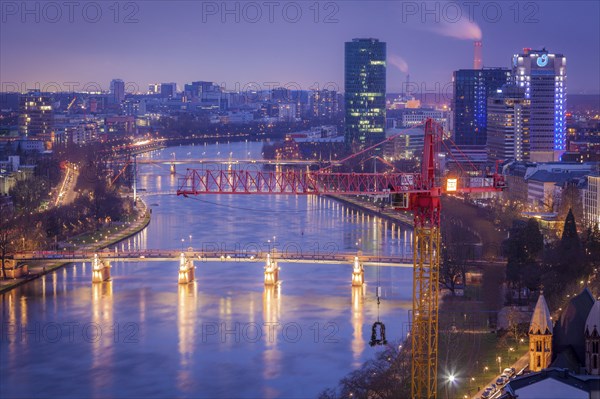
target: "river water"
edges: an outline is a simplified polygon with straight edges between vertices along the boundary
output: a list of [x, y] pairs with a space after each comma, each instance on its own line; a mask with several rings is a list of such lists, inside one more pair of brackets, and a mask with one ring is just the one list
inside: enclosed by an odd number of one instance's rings
[[[366, 267], [366, 285], [363, 290], [350, 287], [351, 266], [293, 262], [280, 264], [282, 283], [274, 289], [263, 286], [263, 263], [221, 262], [196, 262], [196, 282], [183, 287], [177, 284], [178, 261], [167, 262], [145, 261], [112, 263], [112, 281], [92, 285], [90, 263], [71, 264], [0, 296], [2, 327], [0, 345], [0, 397], [30, 397], [211, 398], [313, 398], [382, 349], [369, 347], [372, 325], [378, 318], [386, 324], [387, 339], [396, 344], [407, 335], [413, 276], [409, 267]], [[206, 196], [186, 198], [165, 194], [176, 190], [179, 176], [171, 176], [168, 165], [159, 164], [138, 166], [138, 188], [152, 210], [152, 221], [144, 231], [117, 245], [118, 249], [194, 248], [238, 250], [267, 249], [325, 254], [352, 251], [386, 255], [411, 255], [412, 230], [350, 209], [330, 199], [313, 196]], [[202, 158], [208, 159], [227, 158], [238, 159], [261, 158], [262, 143], [242, 142], [167, 148], [140, 157], [155, 160]], [[375, 293], [379, 280], [383, 299], [378, 309]], [[185, 173], [185, 165], [177, 165], [177, 173]]]

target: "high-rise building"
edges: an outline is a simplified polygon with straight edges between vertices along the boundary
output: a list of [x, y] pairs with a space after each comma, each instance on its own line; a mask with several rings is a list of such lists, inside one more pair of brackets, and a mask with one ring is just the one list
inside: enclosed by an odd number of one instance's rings
[[583, 204], [584, 224], [588, 227], [592, 227], [596, 225], [600, 225], [600, 173], [596, 173], [588, 176], [587, 179], [587, 186], [583, 194]]
[[544, 49], [540, 50], [524, 49], [524, 53], [513, 55], [513, 77], [515, 84], [525, 89], [525, 97], [531, 101], [530, 138], [531, 160], [537, 162], [557, 161], [566, 149], [566, 58], [561, 54], [553, 54]]
[[486, 68], [484, 69], [466, 69], [455, 71], [453, 75], [453, 83], [454, 95], [452, 108], [454, 113], [453, 126], [453, 132], [454, 140], [457, 146], [485, 146], [487, 141], [487, 99], [504, 85], [510, 82], [510, 70], [502, 68]]
[[487, 112], [487, 147], [488, 161], [492, 162], [508, 160], [529, 161], [529, 134], [530, 100], [524, 97], [524, 89], [507, 85], [499, 89], [497, 93], [488, 99]]
[[177, 87], [176, 83], [171, 82], [169, 83], [161, 83], [160, 88], [160, 96], [163, 98], [174, 98], [177, 92]]
[[125, 96], [125, 84], [123, 80], [119, 79], [113, 79], [110, 84], [110, 93], [112, 94], [111, 99], [113, 103], [119, 104], [124, 100]]
[[152, 83], [154, 84], [150, 84], [148, 90], [148, 94], [152, 95], [156, 94], [160, 94], [160, 84], [156, 83]]
[[339, 112], [339, 108], [336, 91], [324, 89], [326, 90], [316, 90], [311, 92], [310, 101], [310, 112], [312, 117], [319, 118], [331, 119], [337, 116]]
[[39, 136], [50, 137], [52, 133], [53, 129], [54, 116], [52, 104], [52, 99], [48, 95], [37, 92], [31, 92], [20, 97], [19, 131], [22, 136]]
[[363, 148], [370, 144], [374, 144], [385, 139], [386, 96], [386, 43], [375, 39], [355, 39], [345, 43], [345, 105], [346, 125], [345, 142], [357, 149]]
[[185, 95], [191, 98], [201, 98], [203, 93], [212, 93], [216, 92], [220, 93], [222, 90], [220, 86], [213, 83], [214, 82], [202, 81], [197, 81], [189, 84], [184, 84], [184, 91]]

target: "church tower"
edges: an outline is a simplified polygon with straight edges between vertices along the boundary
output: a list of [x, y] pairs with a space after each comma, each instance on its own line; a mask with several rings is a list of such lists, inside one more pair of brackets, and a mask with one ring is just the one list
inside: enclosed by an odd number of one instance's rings
[[585, 338], [585, 368], [587, 373], [593, 375], [600, 375], [600, 316], [600, 300], [596, 300], [589, 313], [586, 322], [584, 334]]
[[547, 304], [542, 292], [539, 297], [533, 314], [529, 330], [529, 344], [530, 354], [529, 367], [531, 371], [536, 372], [546, 368], [550, 365], [552, 352], [552, 322]]

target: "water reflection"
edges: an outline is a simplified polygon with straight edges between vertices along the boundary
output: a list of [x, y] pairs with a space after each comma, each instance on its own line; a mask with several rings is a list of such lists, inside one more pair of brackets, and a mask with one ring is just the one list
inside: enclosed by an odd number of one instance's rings
[[361, 357], [365, 348], [365, 341], [363, 337], [363, 329], [364, 319], [363, 306], [365, 297], [366, 287], [367, 286], [363, 285], [359, 287], [353, 286], [352, 289], [351, 307], [352, 305], [351, 318], [351, 322], [353, 329], [353, 335], [351, 347], [352, 348], [353, 360], [352, 367], [360, 367], [361, 363]]
[[115, 344], [121, 342], [121, 335], [124, 331], [122, 326], [114, 322], [113, 313], [113, 281], [107, 281], [102, 283], [91, 283], [92, 298], [91, 303], [91, 323], [84, 325], [82, 333], [85, 341], [91, 342], [92, 356], [92, 368], [100, 371], [93, 374], [92, 382], [95, 392], [103, 392], [106, 388], [111, 386], [113, 374], [109, 371], [114, 363], [114, 356]]
[[281, 328], [281, 284], [277, 284], [273, 286], [265, 286], [263, 293], [263, 331], [265, 343], [265, 349], [263, 353], [263, 360], [264, 364], [263, 373], [263, 378], [266, 380], [277, 378], [280, 374], [281, 368], [280, 362], [282, 355], [278, 347], [278, 333]]
[[186, 284], [178, 284], [177, 319], [179, 362], [180, 366], [177, 375], [177, 386], [183, 392], [189, 392], [194, 385], [195, 381], [193, 370], [193, 365], [196, 335], [195, 337], [195, 327], [197, 323], [198, 311], [198, 296], [196, 282]]

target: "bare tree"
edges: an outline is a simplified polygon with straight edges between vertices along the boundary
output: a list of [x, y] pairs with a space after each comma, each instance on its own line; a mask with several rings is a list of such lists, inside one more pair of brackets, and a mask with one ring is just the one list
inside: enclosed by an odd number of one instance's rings
[[465, 227], [451, 221], [443, 225], [442, 232], [443, 241], [442, 246], [440, 273], [440, 282], [455, 295], [456, 290], [458, 285], [464, 285], [468, 268], [468, 262], [474, 258], [473, 248], [476, 238]]

